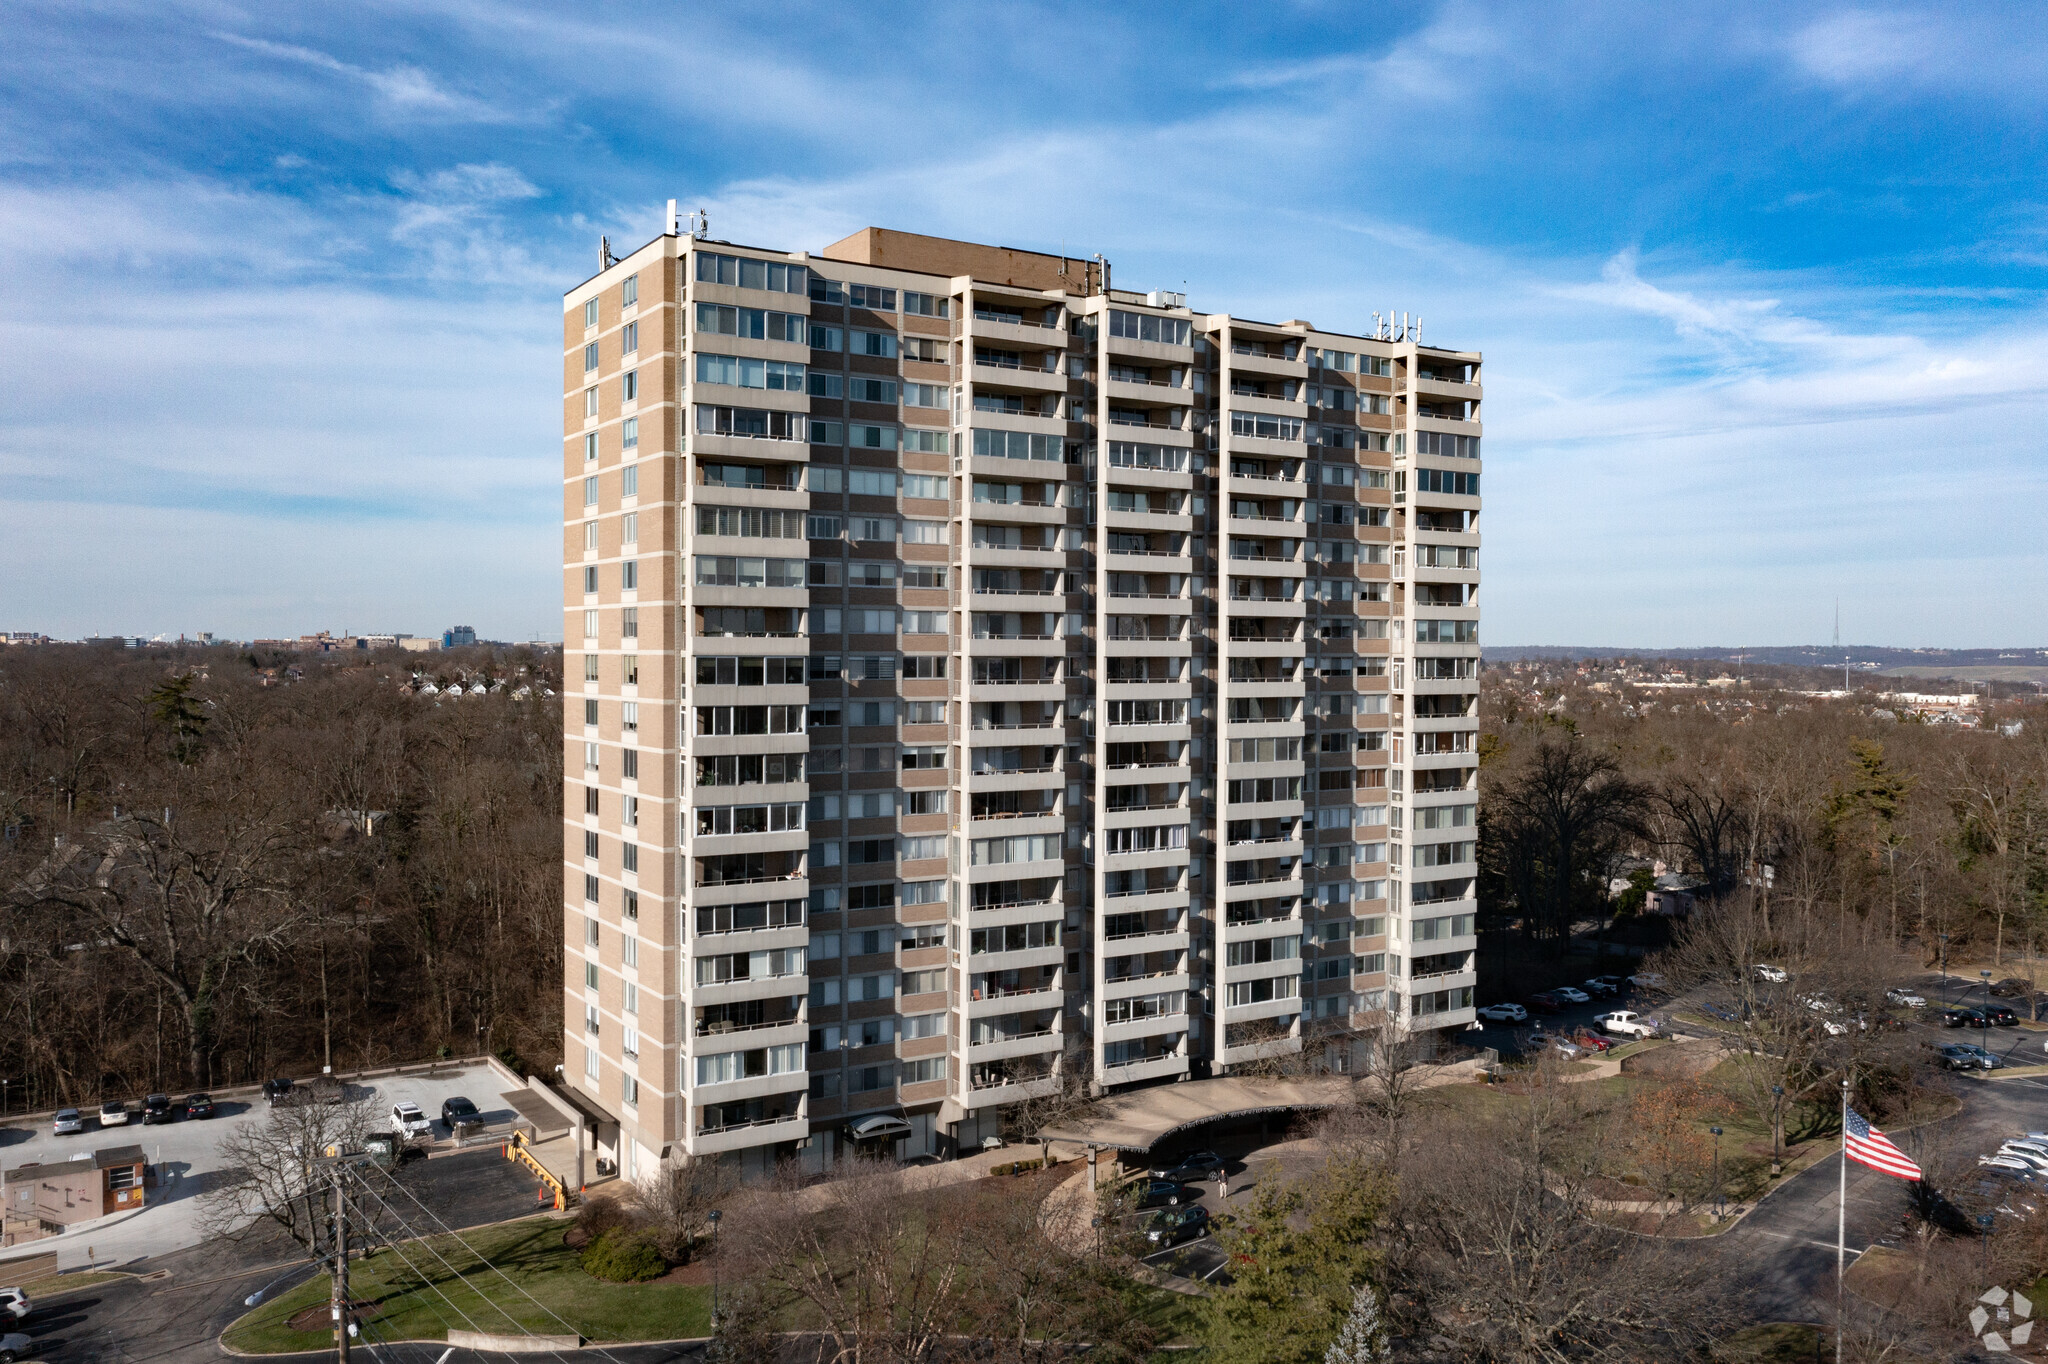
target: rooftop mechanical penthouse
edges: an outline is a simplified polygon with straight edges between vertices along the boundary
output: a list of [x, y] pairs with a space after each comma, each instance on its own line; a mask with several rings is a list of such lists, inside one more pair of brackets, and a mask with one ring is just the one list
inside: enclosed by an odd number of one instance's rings
[[1359, 1064], [1362, 1030], [1458, 1028], [1472, 1020], [1482, 358], [1356, 318], [1349, 332], [1193, 310], [1180, 294], [1120, 290], [1103, 263], [868, 228], [813, 256], [669, 232], [569, 292], [564, 314], [565, 1081], [599, 1117], [599, 1151], [636, 1178], [664, 1159], [827, 1162], [866, 1143], [907, 1155], [976, 1146], [1019, 1098], [1080, 1079], [1103, 1090], [1223, 1074], [1279, 1049], [1335, 1070]]

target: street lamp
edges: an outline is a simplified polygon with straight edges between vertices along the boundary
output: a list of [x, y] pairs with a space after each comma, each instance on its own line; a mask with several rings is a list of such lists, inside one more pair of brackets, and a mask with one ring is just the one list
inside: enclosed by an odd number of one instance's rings
[[722, 1219], [722, 1211], [713, 1208], [707, 1215], [712, 1231], [713, 1244], [712, 1251], [714, 1266], [714, 1294], [711, 1317], [711, 1326], [715, 1333], [718, 1324], [720, 1279], [721, 1267], [717, 1248], [719, 1224]]
[[1714, 1126], [1709, 1129], [1715, 1139], [1714, 1152], [1714, 1185], [1716, 1204], [1716, 1221], [1722, 1220], [1725, 1215], [1725, 1203], [1722, 1195], [1719, 1168], [1719, 1143], [1724, 1130], [1718, 1126]]
[[1990, 989], [1991, 978], [1993, 973], [1989, 969], [1980, 970], [1980, 975], [1987, 993], [1987, 1006], [1991, 1001], [1992, 997]]
[[1774, 1106], [1773, 1119], [1774, 1152], [1771, 1172], [1774, 1177], [1780, 1174], [1782, 1165], [1782, 1103], [1785, 1089], [1779, 1085], [1773, 1085]]

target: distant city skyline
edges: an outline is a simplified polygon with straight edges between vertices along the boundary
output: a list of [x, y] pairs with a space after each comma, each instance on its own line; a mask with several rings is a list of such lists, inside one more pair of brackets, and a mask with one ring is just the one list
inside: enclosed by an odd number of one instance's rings
[[[1827, 640], [1838, 595], [1846, 631], [1944, 647], [2048, 637], [2039, 434], [2048, 415], [2043, 230], [2043, 31], [2033, 8], [1536, 5], [1197, 7], [1124, 11], [1066, 5], [838, 8], [691, 11], [629, 3], [571, 16], [544, 6], [275, 7], [30, 1], [11, 9], [0, 240], [14, 385], [0, 422], [0, 628], [78, 636], [107, 627], [261, 637], [290, 623], [462, 619], [501, 640], [560, 635], [552, 383], [560, 296], [595, 270], [600, 233], [624, 251], [657, 234], [668, 198], [709, 211], [713, 237], [820, 246], [871, 223], [1111, 260], [1119, 284], [1178, 290], [1188, 274], [1237, 315], [1359, 330], [1379, 311], [1422, 313], [1423, 336], [1488, 356], [1487, 630], [1493, 638], [1621, 645]], [[1077, 62], [1066, 36], [1087, 32], [1094, 57]], [[971, 81], [916, 78], [965, 66]]]

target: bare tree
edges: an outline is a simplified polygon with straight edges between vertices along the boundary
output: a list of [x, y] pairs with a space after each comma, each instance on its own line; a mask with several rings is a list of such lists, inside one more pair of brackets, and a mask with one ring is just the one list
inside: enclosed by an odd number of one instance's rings
[[1091, 1054], [1086, 1044], [1076, 1035], [1069, 1035], [1047, 1073], [1030, 1084], [1023, 1098], [1005, 1108], [1004, 1117], [1024, 1138], [1035, 1141], [1041, 1147], [1041, 1159], [1049, 1164], [1051, 1138], [1048, 1131], [1089, 1111], [1098, 1102], [1091, 1085]]
[[781, 1316], [824, 1341], [821, 1357], [835, 1364], [921, 1364], [934, 1358], [965, 1310], [970, 1280], [965, 1268], [983, 1231], [966, 1214], [966, 1200], [957, 1188], [900, 1181], [895, 1172], [855, 1164], [799, 1194], [793, 1189], [751, 1201], [731, 1243], [737, 1263], [734, 1277], [748, 1286], [736, 1306], [735, 1329]]
[[1731, 1303], [1716, 1259], [1686, 1253], [1672, 1241], [1634, 1236], [1604, 1222], [1596, 1192], [1606, 1133], [1590, 1108], [1589, 1086], [1566, 1084], [1548, 1067], [1517, 1086], [1509, 1112], [1492, 1120], [1475, 1120], [1446, 1111], [1432, 1124], [1402, 1171], [1396, 1205], [1384, 1221], [1391, 1288], [1408, 1335], [1422, 1342], [1427, 1357], [1520, 1364], [1679, 1357], [1714, 1340], [1730, 1323]]
[[684, 1164], [666, 1164], [636, 1183], [630, 1195], [631, 1209], [637, 1214], [657, 1250], [672, 1264], [687, 1263], [709, 1225], [708, 1214], [736, 1192], [739, 1182], [729, 1168], [713, 1160], [699, 1160]]
[[208, 1234], [236, 1241], [262, 1238], [280, 1233], [315, 1255], [330, 1241], [332, 1205], [327, 1196], [331, 1183], [326, 1167], [337, 1153], [359, 1151], [375, 1124], [374, 1108], [367, 1097], [338, 1103], [310, 1101], [270, 1107], [261, 1117], [231, 1128], [217, 1145], [222, 1170], [219, 1183], [202, 1194], [201, 1223]]

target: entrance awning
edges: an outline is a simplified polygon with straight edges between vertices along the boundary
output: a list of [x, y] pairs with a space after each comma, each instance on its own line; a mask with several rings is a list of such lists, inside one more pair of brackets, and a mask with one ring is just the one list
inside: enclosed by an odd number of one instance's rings
[[1081, 1115], [1048, 1127], [1036, 1137], [1142, 1152], [1184, 1130], [1225, 1119], [1243, 1119], [1331, 1108], [1349, 1101], [1353, 1082], [1333, 1076], [1291, 1080], [1227, 1077], [1154, 1086], [1112, 1095]]
[[855, 1141], [908, 1136], [914, 1131], [912, 1124], [902, 1119], [885, 1115], [874, 1115], [848, 1124], [844, 1130]]

